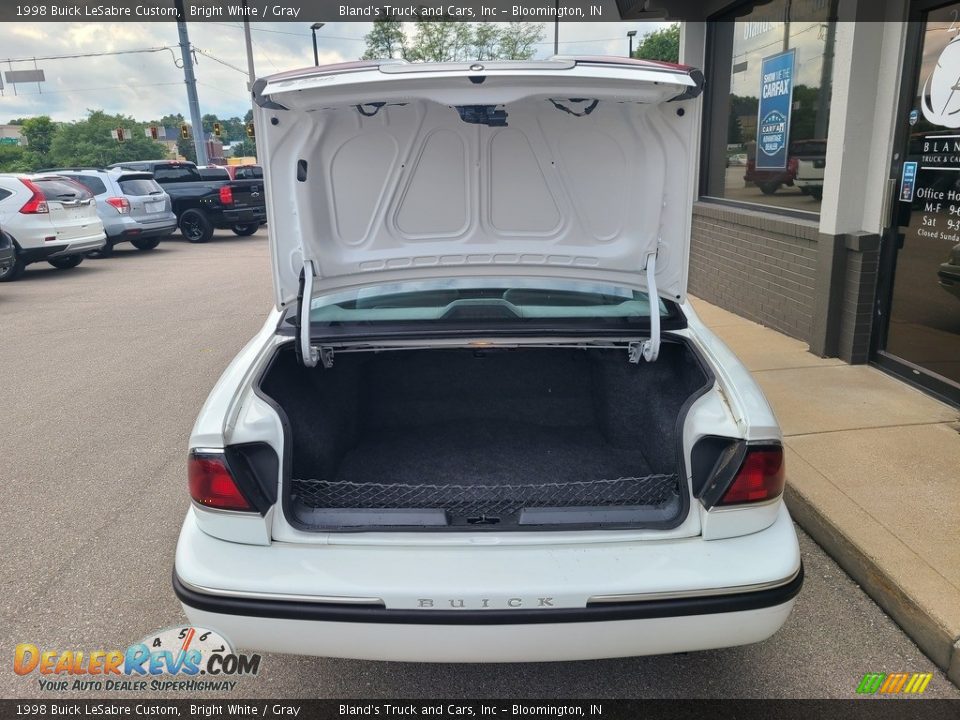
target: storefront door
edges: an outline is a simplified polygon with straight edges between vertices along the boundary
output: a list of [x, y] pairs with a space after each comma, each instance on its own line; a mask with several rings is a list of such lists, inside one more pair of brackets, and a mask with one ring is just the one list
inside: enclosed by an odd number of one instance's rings
[[874, 359], [878, 364], [955, 403], [960, 403], [960, 2], [945, 4], [915, 1], [905, 63], [896, 152], [892, 166], [896, 174], [891, 227], [886, 235], [880, 267], [879, 301], [874, 336]]

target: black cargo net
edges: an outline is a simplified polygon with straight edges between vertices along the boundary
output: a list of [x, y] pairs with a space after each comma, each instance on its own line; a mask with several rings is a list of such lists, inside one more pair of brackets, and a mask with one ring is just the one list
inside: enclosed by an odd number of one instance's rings
[[319, 509], [443, 509], [455, 517], [511, 515], [528, 508], [620, 507], [631, 506], [661, 507], [671, 505], [679, 498], [679, 483], [677, 474], [657, 474], [640, 477], [627, 477], [605, 480], [546, 483], [456, 484], [353, 482], [310, 479], [292, 481], [292, 490], [295, 500], [310, 508]]

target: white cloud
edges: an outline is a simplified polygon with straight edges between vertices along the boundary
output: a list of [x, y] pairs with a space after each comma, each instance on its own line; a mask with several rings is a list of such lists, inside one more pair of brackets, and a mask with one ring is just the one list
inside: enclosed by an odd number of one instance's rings
[[[88, 108], [126, 114], [145, 120], [179, 112], [188, 115], [176, 23], [108, 23], [89, 22], [83, 23], [0, 23], [0, 69], [44, 69], [46, 83], [5, 87], [0, 102], [0, 124], [12, 118], [46, 114], [64, 122], [84, 117]], [[227, 117], [244, 114], [250, 106], [245, 69], [247, 65], [242, 24], [228, 21], [188, 23], [191, 42], [198, 49], [196, 69], [201, 111]], [[314, 63], [309, 23], [255, 23], [251, 24], [256, 74], [261, 76]], [[637, 29], [640, 36], [657, 27], [658, 23], [560, 23], [560, 54], [627, 54], [627, 30]], [[369, 31], [369, 23], [332, 22], [325, 25], [317, 34], [321, 64], [356, 59], [364, 50], [363, 36]], [[57, 59], [31, 60], [35, 57], [100, 53], [167, 47], [171, 48], [149, 53]], [[553, 24], [546, 23], [544, 41], [537, 47], [537, 58], [553, 55]]]

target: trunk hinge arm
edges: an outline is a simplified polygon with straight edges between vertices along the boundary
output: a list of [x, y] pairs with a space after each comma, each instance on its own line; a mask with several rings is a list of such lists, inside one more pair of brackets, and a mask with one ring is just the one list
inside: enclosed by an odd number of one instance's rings
[[325, 369], [333, 366], [333, 349], [329, 347], [316, 347], [311, 344], [310, 301], [313, 295], [313, 284], [315, 273], [312, 261], [307, 260], [304, 264], [300, 274], [295, 321], [296, 337], [295, 350], [297, 358], [304, 367], [315, 367], [320, 361]]
[[646, 275], [649, 304], [650, 338], [641, 342], [631, 342], [628, 347], [628, 358], [631, 363], [638, 364], [641, 358], [648, 362], [654, 362], [658, 358], [660, 346], [660, 321], [659, 298], [656, 283], [656, 262], [657, 252], [647, 254]]

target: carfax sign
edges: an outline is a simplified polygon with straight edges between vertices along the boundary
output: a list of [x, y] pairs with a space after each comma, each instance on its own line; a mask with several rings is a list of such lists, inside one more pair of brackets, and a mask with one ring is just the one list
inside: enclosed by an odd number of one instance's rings
[[755, 164], [757, 169], [783, 169], [787, 167], [789, 133], [792, 102], [795, 50], [791, 50], [764, 58], [761, 64], [761, 82], [757, 129], [757, 148]]

